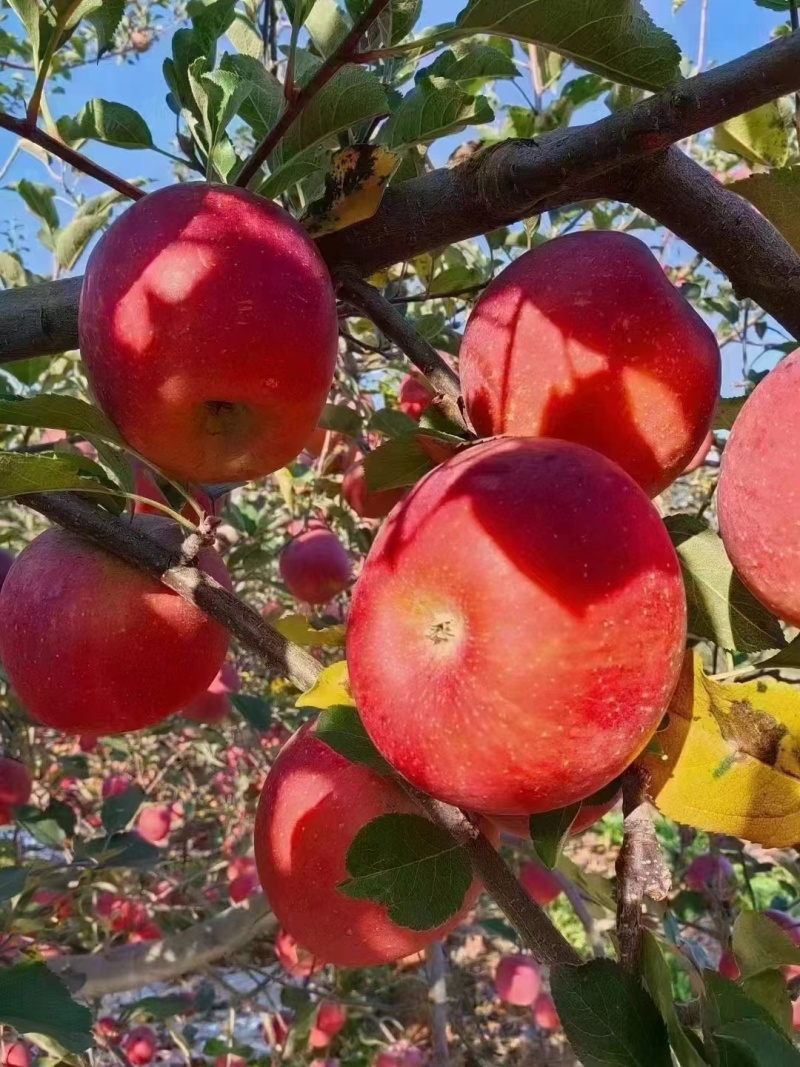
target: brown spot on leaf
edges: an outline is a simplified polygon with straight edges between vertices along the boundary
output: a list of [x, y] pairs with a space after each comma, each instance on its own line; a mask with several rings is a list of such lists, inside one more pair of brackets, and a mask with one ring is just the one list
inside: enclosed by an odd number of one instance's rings
[[749, 700], [731, 701], [729, 713], [724, 713], [712, 703], [711, 712], [717, 722], [723, 739], [740, 755], [747, 755], [772, 768], [776, 767], [782, 742], [788, 733], [788, 728], [775, 720], [772, 716], [753, 707]]

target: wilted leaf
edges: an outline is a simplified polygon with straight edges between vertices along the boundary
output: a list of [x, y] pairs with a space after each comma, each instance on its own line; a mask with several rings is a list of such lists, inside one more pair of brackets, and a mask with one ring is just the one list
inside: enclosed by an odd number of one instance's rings
[[626, 974], [617, 962], [606, 959], [596, 959], [580, 966], [557, 965], [550, 970], [551, 990], [558, 1014], [572, 1048], [584, 1067], [672, 1067], [666, 1027], [653, 1001], [643, 987], [638, 977]]
[[10, 1026], [22, 1034], [43, 1034], [53, 1038], [70, 1052], [81, 1053], [93, 1047], [92, 1014], [87, 1007], [77, 1004], [71, 997], [64, 983], [42, 962], [26, 961], [5, 969], [0, 968], [0, 1022]]
[[679, 558], [686, 590], [689, 632], [714, 642], [727, 650], [751, 653], [782, 647], [786, 642], [779, 622], [748, 590], [734, 571], [720, 536], [710, 529], [705, 521], [693, 515], [680, 514], [667, 517], [665, 522]]
[[456, 31], [466, 34], [489, 33], [540, 44], [573, 60], [582, 67], [615, 81], [655, 90], [669, 86], [679, 77], [680, 52], [677, 45], [668, 33], [657, 27], [638, 0], [538, 0], [521, 3], [517, 0], [472, 0], [456, 19]]
[[371, 217], [378, 210], [385, 185], [399, 162], [399, 156], [377, 145], [361, 144], [342, 149], [332, 157], [331, 170], [325, 177], [325, 195], [310, 205], [301, 220], [310, 236], [315, 237], [347, 227]]
[[315, 736], [351, 762], [362, 764], [381, 774], [392, 774], [392, 769], [375, 747], [365, 729], [356, 708], [351, 705], [334, 705], [321, 711], [315, 727]]
[[784, 848], [800, 840], [800, 692], [789, 684], [764, 682], [720, 683], [704, 675], [700, 658], [687, 653], [678, 687], [670, 705], [668, 727], [657, 736], [667, 760], [646, 756], [642, 759], [652, 775], [651, 789], [657, 808], [670, 818], [709, 832], [729, 834], [771, 847]]
[[788, 160], [790, 143], [789, 136], [791, 108], [787, 101], [779, 99], [729, 120], [714, 129], [714, 143], [716, 147], [736, 155], [750, 163], [757, 163], [772, 167], [783, 167]]
[[772, 170], [767, 173], [755, 174], [742, 180], [730, 183], [727, 187], [750, 202], [773, 224], [796, 251], [800, 252], [800, 165], [792, 167]]
[[339, 647], [343, 645], [345, 640], [345, 627], [339, 624], [321, 629], [315, 629], [303, 615], [290, 614], [272, 621], [271, 626], [289, 640], [304, 647]]
[[321, 710], [336, 705], [348, 705], [353, 703], [347, 677], [347, 665], [345, 660], [333, 664], [323, 669], [311, 689], [300, 695], [295, 702], [295, 706], [316, 708]]
[[346, 865], [350, 878], [337, 886], [339, 892], [354, 899], [368, 900], [385, 906], [392, 921], [403, 927], [416, 930], [429, 930], [441, 925], [454, 915], [461, 906], [472, 879], [472, 869], [467, 853], [447, 831], [420, 815], [410, 814], [386, 814], [371, 821], [357, 833], [347, 852]]

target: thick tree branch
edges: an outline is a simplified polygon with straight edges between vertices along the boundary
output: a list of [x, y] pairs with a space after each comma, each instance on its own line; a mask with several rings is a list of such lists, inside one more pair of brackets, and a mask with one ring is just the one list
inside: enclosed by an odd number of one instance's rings
[[146, 984], [174, 980], [249, 946], [256, 937], [268, 935], [276, 930], [277, 924], [264, 896], [258, 895], [180, 933], [155, 941], [149, 941], [112, 948], [100, 953], [58, 956], [47, 961], [50, 969], [67, 983], [71, 990], [82, 997], [91, 998], [137, 989]]
[[[657, 204], [645, 180], [647, 170], [644, 161], [675, 142], [800, 87], [800, 33], [792, 34], [683, 83], [679, 89], [663, 92], [631, 108], [589, 125], [555, 132], [537, 141], [506, 141], [452, 169], [445, 169], [389, 187], [376, 214], [363, 222], [319, 239], [318, 245], [333, 273], [348, 265], [362, 277], [435, 248], [468, 239], [514, 221], [584, 199], [642, 197], [642, 210], [662, 210], [664, 225], [680, 226], [680, 236], [694, 247], [705, 246], [704, 253], [721, 271], [737, 273], [737, 290], [751, 297], [782, 324], [800, 337], [799, 302], [758, 278], [752, 293], [747, 267], [753, 246], [780, 250], [780, 266], [773, 275], [794, 277], [800, 260], [778, 236], [773, 227], [732, 193], [724, 193], [729, 210], [723, 210], [717, 189], [718, 214], [715, 224], [725, 235], [710, 240], [708, 218], [694, 200], [694, 185], [681, 206], [668, 188], [663, 194], [669, 202]], [[78, 279], [0, 292], [0, 362], [77, 348]], [[741, 213], [747, 217], [746, 243], [741, 237]], [[705, 175], [703, 193], [710, 196], [709, 178]], [[36, 321], [39, 308], [43, 321], [40, 328]], [[702, 168], [697, 167], [695, 181], [699, 182]]]
[[136, 200], [148, 195], [143, 191], [40, 129], [33, 123], [13, 117], [0, 111], [0, 127], [9, 131], [36, 144], [76, 169], [96, 179], [130, 199]]
[[353, 60], [362, 38], [391, 0], [373, 0], [368, 8], [335, 51], [327, 58], [304, 88], [295, 93], [273, 128], [255, 149], [236, 179], [236, 185], [246, 187], [294, 123], [314, 98], [342, 67]]

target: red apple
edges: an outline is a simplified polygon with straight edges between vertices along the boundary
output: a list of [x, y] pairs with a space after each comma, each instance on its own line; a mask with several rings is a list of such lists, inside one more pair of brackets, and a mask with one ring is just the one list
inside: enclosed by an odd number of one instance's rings
[[240, 875], [229, 882], [229, 896], [234, 903], [240, 903], [246, 899], [258, 889], [258, 879], [256, 873], [249, 873]]
[[214, 1062], [214, 1067], [248, 1067], [248, 1063], [247, 1058], [231, 1053], [217, 1057]]
[[122, 1032], [120, 1023], [112, 1017], [106, 1016], [97, 1019], [94, 1029], [104, 1042], [111, 1045], [115, 1045], [119, 1044]]
[[548, 993], [542, 992], [537, 998], [533, 1006], [533, 1014], [536, 1025], [542, 1030], [549, 1032], [559, 1029], [561, 1025], [559, 1017], [554, 1003], [552, 998]]
[[326, 1048], [338, 1034], [345, 1025], [347, 1020], [347, 1009], [342, 1005], [331, 1002], [323, 1002], [319, 1005], [314, 1025], [309, 1033], [309, 1048], [318, 1049]]
[[128, 943], [138, 943], [148, 941], [155, 941], [163, 939], [163, 932], [156, 923], [149, 921], [136, 926], [130, 933], [128, 939]]
[[0, 827], [6, 826], [11, 824], [13, 820], [11, 809], [4, 805], [0, 804]]
[[84, 277], [79, 308], [80, 348], [96, 399], [130, 445], [157, 466], [185, 482], [220, 483], [261, 477], [278, 469], [297, 456], [316, 425], [331, 386], [338, 346], [338, 325], [334, 291], [325, 263], [303, 229], [279, 205], [241, 189], [198, 182], [167, 186], [134, 203], [112, 224], [91, 254]]
[[684, 475], [692, 473], [704, 465], [710, 451], [714, 444], [713, 432], [709, 431], [695, 454], [690, 460], [682, 472]]
[[[182, 708], [206, 689], [224, 660], [230, 635], [223, 627], [147, 573], [63, 529], [51, 528], [35, 539], [18, 558], [0, 593], [0, 658], [23, 704], [38, 721], [66, 733], [112, 734], [151, 726]], [[175, 551], [182, 543], [182, 531], [167, 519], [141, 515], [130, 520], [135, 527]], [[212, 548], [200, 551], [201, 567], [229, 589], [230, 583], [224, 563]]]
[[[582, 804], [580, 809], [569, 831], [572, 836], [579, 835], [592, 826], [617, 805], [621, 799], [621, 790], [617, 790], [608, 800], [595, 804]], [[530, 838], [529, 815], [496, 815], [491, 817], [492, 821], [504, 832], [526, 839]]]
[[72, 442], [67, 442], [68, 435], [66, 431], [55, 429], [46, 429], [41, 433], [40, 442], [44, 444], [54, 444], [64, 443], [63, 450], [68, 451], [74, 450], [91, 459], [97, 459], [96, 451], [89, 441], [84, 440]]
[[9, 807], [25, 805], [29, 801], [32, 790], [32, 781], [30, 772], [27, 766], [21, 762], [10, 757], [0, 755], [0, 805]]
[[281, 928], [277, 933], [274, 946], [277, 958], [284, 970], [292, 977], [306, 977], [325, 967], [325, 961], [318, 958], [301, 947], [293, 936]]
[[422, 377], [409, 374], [405, 377], [401, 383], [398, 396], [398, 406], [402, 411], [418, 422], [424, 410], [431, 404], [435, 395], [435, 391], [428, 381]]
[[689, 890], [703, 893], [711, 898], [726, 901], [732, 901], [738, 892], [737, 878], [733, 865], [726, 857], [718, 853], [706, 853], [698, 856], [693, 860], [686, 871], [685, 880]]
[[468, 413], [479, 435], [505, 434], [559, 438], [588, 445], [614, 460], [653, 497], [680, 475], [707, 435], [718, 399], [721, 370], [719, 350], [712, 331], [665, 276], [657, 260], [642, 241], [614, 230], [570, 234], [541, 244], [514, 261], [484, 290], [468, 321], [460, 351], [461, 379]]
[[230, 712], [231, 708], [229, 697], [230, 692], [238, 692], [240, 685], [239, 675], [235, 664], [229, 661], [225, 661], [217, 675], [212, 681], [207, 691], [192, 701], [182, 712], [183, 717], [190, 720], [212, 724], [219, 722]]
[[529, 1006], [534, 1002], [541, 988], [541, 977], [538, 965], [530, 956], [515, 954], [503, 957], [498, 963], [495, 973], [495, 987], [498, 997], [508, 1003], [520, 1006]]
[[547, 906], [557, 898], [563, 890], [563, 886], [553, 873], [538, 861], [530, 860], [521, 865], [519, 877], [521, 882], [528, 893], [540, 906]]
[[123, 774], [112, 774], [103, 780], [101, 790], [103, 799], [114, 796], [118, 796], [125, 792], [134, 784], [130, 776]]
[[306, 950], [321, 960], [341, 966], [365, 966], [394, 961], [415, 952], [455, 927], [476, 899], [481, 886], [474, 881], [460, 911], [439, 929], [418, 931], [402, 928], [390, 920], [386, 908], [368, 901], [352, 899], [339, 892], [337, 886], [348, 877], [344, 857], [357, 832], [374, 818], [391, 813], [419, 813], [413, 802], [389, 778], [378, 775], [362, 765], [351, 763], [316, 738], [309, 722], [294, 734], [273, 763], [260, 799], [254, 832], [255, 854], [260, 880], [276, 917]]
[[723, 453], [717, 495], [720, 533], [731, 561], [742, 580], [762, 603], [782, 619], [795, 626], [800, 626], [800, 491], [794, 461], [800, 447], [800, 412], [797, 407], [797, 397], [800, 390], [800, 352], [800, 348], [778, 364], [756, 388], [738, 415]]
[[261, 612], [262, 617], [268, 622], [272, 622], [280, 617], [284, 611], [284, 607], [277, 600], [270, 600], [262, 607]]
[[169, 807], [161, 805], [152, 805], [143, 807], [136, 822], [136, 829], [140, 837], [152, 844], [159, 844], [165, 841], [169, 834], [172, 822], [172, 813]]
[[134, 1067], [144, 1067], [151, 1062], [155, 1055], [158, 1047], [157, 1039], [153, 1030], [146, 1026], [138, 1026], [129, 1031], [122, 1039], [121, 1046], [130, 1064]]
[[350, 558], [338, 538], [326, 527], [317, 525], [303, 531], [286, 544], [281, 553], [279, 563], [281, 576], [289, 592], [295, 597], [310, 604], [323, 604], [345, 590], [350, 582]]
[[475, 444], [435, 469], [395, 508], [378, 533], [355, 587], [348, 621], [347, 652], [350, 685], [367, 731], [385, 758], [414, 785], [461, 808], [485, 813], [522, 814], [564, 807], [603, 788], [629, 765], [657, 729], [677, 682], [684, 653], [686, 607], [679, 563], [663, 523], [648, 498], [618, 466], [585, 446], [555, 440], [507, 438]]
[[792, 1024], [795, 1032], [800, 1032], [800, 1000], [792, 1000]]
[[0, 1063], [1, 1067], [30, 1067], [31, 1061], [30, 1051], [26, 1043], [20, 1040], [15, 1041], [0, 1041]]
[[363, 461], [360, 461], [348, 470], [342, 482], [342, 495], [354, 512], [362, 518], [377, 519], [385, 517], [392, 509], [407, 493], [407, 487], [374, 491], [368, 489]]
[[732, 981], [737, 981], [740, 976], [740, 969], [732, 952], [725, 950], [721, 955], [718, 968], [719, 973], [725, 978]]

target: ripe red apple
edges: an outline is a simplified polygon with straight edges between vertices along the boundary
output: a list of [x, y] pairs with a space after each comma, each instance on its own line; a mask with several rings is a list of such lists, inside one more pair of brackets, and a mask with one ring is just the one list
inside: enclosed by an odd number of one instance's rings
[[248, 1063], [247, 1058], [231, 1053], [217, 1057], [214, 1062], [214, 1067], [248, 1067]]
[[13, 820], [11, 809], [4, 805], [0, 804], [0, 827], [6, 826], [11, 824]]
[[19, 806], [27, 804], [30, 798], [32, 789], [32, 781], [30, 772], [27, 766], [21, 762], [8, 756], [0, 755], [0, 805], [10, 807]]
[[690, 460], [682, 472], [684, 475], [692, 473], [704, 465], [710, 451], [714, 444], [713, 432], [709, 431], [695, 454]]
[[337, 1059], [322, 1059], [316, 1058], [310, 1063], [309, 1067], [340, 1067], [340, 1061]]
[[73, 912], [74, 905], [73, 898], [70, 894], [42, 888], [35, 891], [32, 896], [32, 902], [47, 912], [49, 917], [59, 922], [66, 920]]
[[[607, 800], [597, 804], [583, 804], [580, 809], [569, 831], [572, 836], [579, 835], [592, 826], [617, 805], [621, 799], [621, 789]], [[504, 832], [526, 839], [530, 838], [529, 815], [491, 816], [492, 821]]]
[[238, 876], [230, 881], [229, 886], [229, 895], [233, 903], [240, 903], [246, 899], [258, 889], [258, 879], [256, 873], [246, 873]]
[[112, 1017], [106, 1016], [97, 1019], [93, 1027], [98, 1034], [107, 1044], [118, 1045], [122, 1034], [120, 1023]]
[[507, 438], [476, 444], [430, 472], [392, 512], [375, 539], [355, 588], [348, 621], [347, 652], [350, 685], [367, 731], [386, 759], [415, 786], [456, 806], [483, 813], [522, 814], [564, 807], [608, 785], [641, 751], [661, 720], [679, 676], [685, 645], [685, 599], [679, 564], [662, 521], [644, 493], [617, 465], [584, 446], [556, 440]]
[[792, 1024], [795, 1032], [800, 1032], [800, 1001], [796, 1000], [792, 1000]]
[[422, 1051], [405, 1040], [401, 1040], [379, 1054], [374, 1063], [374, 1067], [424, 1067], [426, 1060]]
[[183, 717], [190, 720], [212, 724], [219, 722], [230, 712], [231, 708], [229, 697], [230, 692], [238, 692], [240, 685], [239, 675], [235, 664], [230, 661], [226, 660], [206, 691], [189, 703], [182, 713]]
[[703, 893], [709, 897], [723, 901], [732, 901], [739, 890], [734, 867], [726, 857], [718, 853], [706, 853], [695, 857], [686, 871], [685, 880], [689, 890]]
[[731, 561], [742, 580], [762, 603], [782, 619], [795, 626], [800, 626], [800, 491], [794, 461], [800, 447], [800, 413], [797, 407], [797, 397], [800, 390], [800, 352], [800, 348], [778, 364], [756, 388], [738, 415], [723, 453], [717, 495], [720, 533]]
[[[67, 531], [52, 527], [34, 540], [18, 558], [0, 593], [0, 658], [23, 704], [38, 721], [66, 733], [111, 734], [148, 727], [181, 709], [208, 686], [224, 660], [230, 635], [224, 628], [148, 574]], [[140, 515], [131, 520], [138, 529], [174, 550], [183, 542], [181, 530], [167, 519]], [[228, 573], [216, 551], [206, 548], [200, 553], [201, 568], [230, 589]]]
[[281, 553], [279, 563], [281, 576], [289, 592], [295, 597], [310, 604], [323, 604], [346, 589], [350, 582], [350, 559], [345, 549], [333, 532], [321, 525], [316, 525], [303, 531], [286, 544]]
[[26, 1043], [20, 1040], [15, 1041], [0, 1041], [0, 1063], [1, 1067], [30, 1067], [31, 1061], [30, 1051]]
[[125, 792], [134, 784], [133, 780], [130, 776], [123, 774], [112, 774], [103, 780], [101, 790], [103, 799], [114, 796], [118, 796]]
[[363, 461], [359, 461], [346, 472], [342, 484], [342, 495], [354, 512], [362, 518], [377, 519], [384, 518], [407, 493], [407, 487], [374, 491], [368, 489]]
[[548, 993], [542, 992], [537, 998], [533, 1006], [533, 1014], [536, 1025], [543, 1030], [549, 1032], [559, 1029], [561, 1025], [559, 1017], [554, 1003], [552, 998]]
[[140, 837], [152, 844], [159, 844], [165, 841], [169, 834], [172, 823], [172, 813], [169, 807], [162, 805], [150, 805], [142, 808], [136, 823], [136, 829]]
[[401, 411], [418, 421], [424, 411], [431, 403], [435, 395], [435, 391], [428, 381], [422, 377], [409, 374], [405, 377], [401, 383], [398, 396], [398, 405]]
[[418, 931], [401, 928], [391, 921], [385, 908], [369, 901], [350, 899], [335, 888], [348, 877], [345, 862], [346, 852], [359, 830], [379, 814], [418, 812], [414, 805], [390, 779], [378, 775], [362, 765], [350, 763], [315, 737], [312, 723], [305, 724], [284, 747], [271, 767], [259, 803], [254, 833], [255, 853], [260, 881], [278, 921], [309, 952], [322, 961], [340, 966], [366, 966], [389, 962], [407, 956], [444, 935], [461, 920], [480, 892], [480, 885], [474, 881], [461, 910], [439, 929]]
[[280, 617], [284, 611], [283, 605], [279, 602], [273, 599], [268, 601], [261, 609], [261, 616], [268, 622], [272, 622]]
[[155, 1056], [158, 1046], [156, 1035], [150, 1027], [144, 1026], [139, 1026], [130, 1030], [122, 1039], [121, 1046], [128, 1060], [133, 1067], [145, 1067]]
[[718, 967], [719, 973], [725, 978], [732, 981], [737, 981], [740, 976], [740, 969], [731, 951], [725, 950], [721, 955]]
[[542, 907], [549, 905], [558, 897], [563, 890], [563, 886], [553, 873], [538, 861], [530, 860], [521, 865], [519, 879], [530, 896]]
[[128, 939], [128, 943], [136, 943], [148, 941], [155, 941], [163, 939], [163, 932], [156, 923], [149, 921], [136, 926], [130, 933]]
[[91, 459], [96, 459], [97, 455], [95, 449], [89, 441], [83, 440], [72, 442], [67, 441], [68, 435], [66, 431], [57, 429], [46, 429], [41, 433], [40, 442], [44, 444], [54, 444], [64, 443], [63, 448], [64, 451], [70, 451], [74, 450]]
[[276, 936], [274, 948], [279, 962], [286, 972], [293, 977], [306, 977], [325, 967], [325, 961], [316, 957], [299, 945], [294, 937], [284, 929], [280, 929]]
[[128, 443], [160, 468], [185, 482], [218, 483], [261, 477], [284, 466], [300, 452], [317, 423], [331, 385], [338, 345], [338, 326], [334, 291], [326, 266], [305, 231], [278, 205], [241, 189], [199, 182], [170, 185], [138, 201], [114, 222], [91, 253], [83, 281], [79, 311], [80, 348], [96, 399]]
[[538, 966], [531, 956], [516, 954], [503, 957], [497, 965], [494, 982], [498, 997], [508, 1003], [520, 1006], [528, 1006], [533, 1004], [541, 988], [541, 976]]
[[0, 590], [15, 560], [15, 555], [5, 548], [0, 547]]
[[332, 1002], [326, 1001], [319, 1005], [315, 1021], [309, 1035], [309, 1047], [315, 1049], [327, 1048], [345, 1025], [347, 1020], [347, 1010], [343, 1005]]
[[484, 291], [469, 318], [460, 351], [460, 371], [467, 411], [479, 435], [506, 434], [560, 438], [588, 445], [617, 462], [653, 497], [678, 477], [708, 433], [719, 393], [721, 362], [714, 334], [666, 277], [647, 245], [632, 236], [611, 230], [571, 234], [539, 245], [513, 262]]

